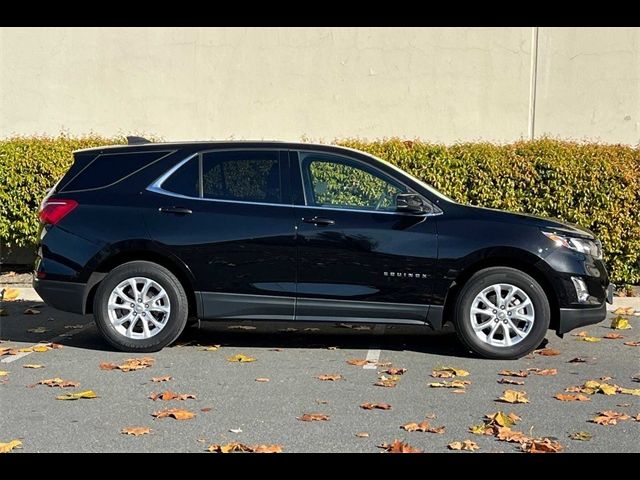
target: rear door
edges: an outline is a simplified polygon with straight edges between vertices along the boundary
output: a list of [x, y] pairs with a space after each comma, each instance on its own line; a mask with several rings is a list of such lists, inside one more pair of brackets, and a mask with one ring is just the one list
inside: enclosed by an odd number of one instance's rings
[[303, 195], [297, 195], [296, 218], [298, 253], [299, 259], [296, 316], [296, 320], [347, 320], [363, 322], [381, 322], [424, 323], [427, 316], [437, 251], [437, 237], [435, 217], [423, 214], [413, 214], [395, 211], [395, 195], [410, 191], [403, 183], [369, 164], [354, 158], [323, 152], [299, 151], [298, 169], [294, 169], [293, 184], [302, 184]]
[[154, 208], [149, 211], [146, 220], [152, 239], [181, 259], [193, 273], [201, 301], [200, 314], [202, 318], [215, 319], [270, 319], [292, 320], [294, 315], [296, 262], [293, 207], [289, 190], [287, 153], [279, 150], [235, 149], [201, 152], [183, 161], [148, 188], [154, 196]]

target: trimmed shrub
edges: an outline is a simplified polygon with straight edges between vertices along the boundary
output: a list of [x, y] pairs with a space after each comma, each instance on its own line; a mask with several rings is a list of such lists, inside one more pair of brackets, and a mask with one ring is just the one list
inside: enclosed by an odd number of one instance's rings
[[[462, 143], [449, 146], [391, 139], [371, 142], [346, 138], [335, 143], [365, 151], [391, 162], [460, 202], [556, 218], [578, 224], [594, 231], [602, 241], [607, 264], [614, 282], [624, 284], [640, 284], [640, 149], [627, 146], [569, 142], [547, 139], [515, 142], [504, 146], [485, 143]], [[27, 246], [36, 243], [38, 227], [37, 211], [42, 198], [70, 165], [73, 150], [101, 145], [126, 143], [124, 138], [105, 138], [94, 136], [75, 138], [62, 136], [55, 138], [33, 137], [15, 137], [0, 141], [0, 241], [6, 246]]]

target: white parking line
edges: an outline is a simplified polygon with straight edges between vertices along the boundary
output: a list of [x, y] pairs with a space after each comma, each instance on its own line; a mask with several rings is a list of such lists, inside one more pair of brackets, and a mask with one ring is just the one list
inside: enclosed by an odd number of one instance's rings
[[368, 363], [367, 363], [362, 367], [365, 369], [377, 369], [377, 361], [378, 363], [380, 357], [381, 351], [380, 349], [369, 349], [367, 353], [366, 359]]
[[[55, 343], [67, 338], [69, 338], [85, 330], [89, 326], [93, 325], [93, 322], [89, 322], [81, 329], [77, 329], [67, 332], [61, 334], [49, 340], [39, 343]], [[24, 357], [34, 352], [32, 351], [28, 352], [20, 352], [15, 355], [5, 357], [0, 360], [1, 363], [11, 363]]]

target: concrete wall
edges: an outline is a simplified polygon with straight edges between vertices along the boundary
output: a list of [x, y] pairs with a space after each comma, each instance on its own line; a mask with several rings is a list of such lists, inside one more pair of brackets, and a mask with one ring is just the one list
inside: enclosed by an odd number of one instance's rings
[[0, 137], [18, 134], [98, 133], [104, 135], [146, 132], [169, 140], [244, 138], [298, 140], [304, 135], [316, 140], [352, 136], [375, 138], [387, 136], [418, 137], [433, 141], [487, 140], [504, 142], [541, 134], [635, 144], [640, 142], [640, 29], [580, 28], [539, 28], [537, 42], [534, 28], [1, 28], [0, 33]]

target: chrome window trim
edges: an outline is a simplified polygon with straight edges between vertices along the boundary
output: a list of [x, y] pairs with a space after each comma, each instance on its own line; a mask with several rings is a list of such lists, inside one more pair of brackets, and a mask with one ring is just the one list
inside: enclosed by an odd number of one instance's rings
[[[245, 150], [268, 151], [285, 151], [289, 152], [293, 151], [298, 153], [302, 150], [285, 149], [287, 150], [272, 148], [264, 149], [254, 148], [250, 149], [242, 148], [235, 148], [233, 149], [214, 149], [195, 153], [180, 161], [159, 177], [146, 188], [147, 191], [166, 196], [183, 199], [210, 202], [253, 205], [279, 207], [294, 208], [308, 208], [333, 211], [404, 216], [421, 216], [425, 217], [430, 216], [437, 216], [443, 213], [441, 208], [439, 212], [418, 214], [405, 212], [391, 211], [381, 211], [315, 206], [306, 204], [306, 192], [304, 192], [304, 181], [303, 184], [303, 193], [305, 196], [305, 205], [259, 202], [236, 200], [230, 200], [188, 196], [168, 191], [162, 188], [162, 184], [181, 167], [189, 161], [205, 153], [212, 152]], [[301, 162], [297, 161], [300, 172], [302, 180]], [[315, 153], [323, 153], [310, 150], [304, 152]], [[349, 160], [359, 161], [350, 157], [343, 157]], [[405, 185], [403, 182], [399, 182], [404, 186], [411, 190], [409, 186]], [[430, 202], [434, 208], [440, 208]], [[371, 167], [378, 170], [375, 166]]]

